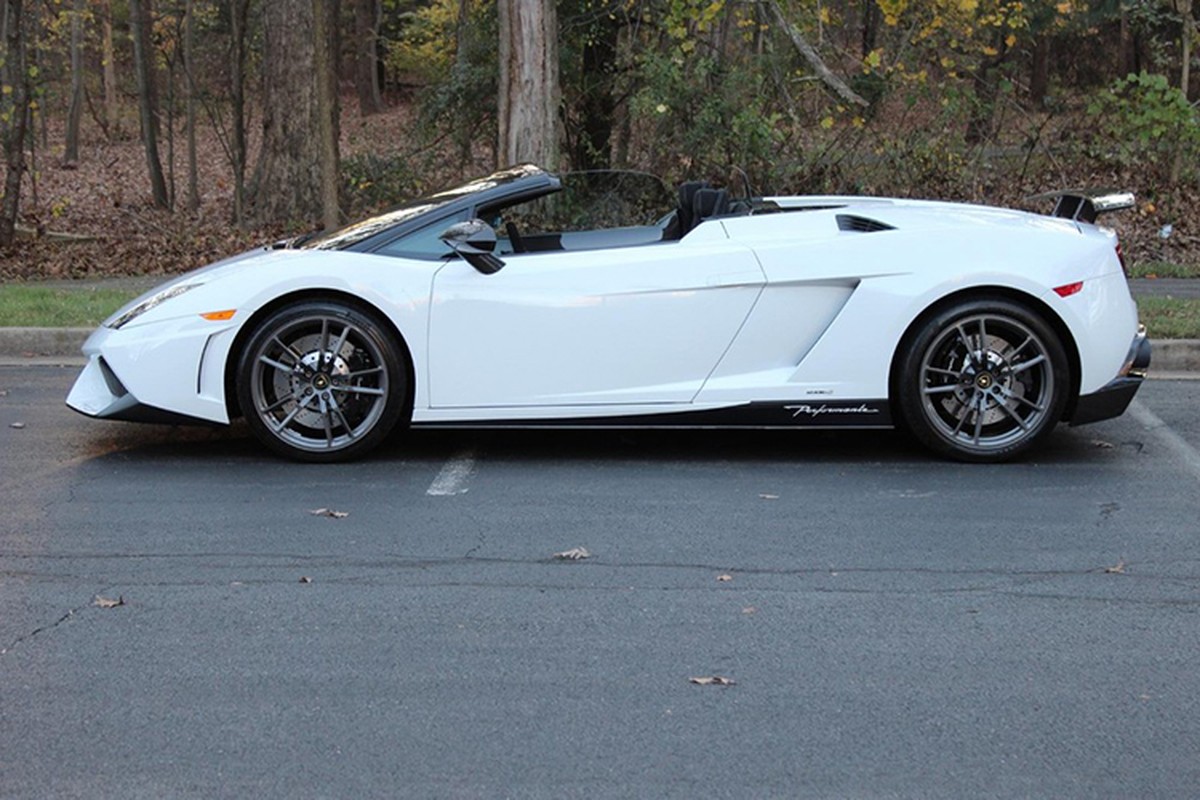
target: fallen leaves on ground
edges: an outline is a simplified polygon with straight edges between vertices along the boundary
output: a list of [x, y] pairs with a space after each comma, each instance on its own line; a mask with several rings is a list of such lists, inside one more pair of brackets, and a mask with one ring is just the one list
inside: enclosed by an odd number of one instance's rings
[[692, 677], [688, 680], [695, 685], [708, 686], [712, 685], [719, 686], [732, 686], [737, 684], [734, 680], [723, 676], [705, 676], [701, 677]]
[[722, 574], [717, 577], [717, 582], [729, 582], [733, 580], [732, 575], [726, 574]]
[[1115, 447], [1112, 443], [1102, 440], [1097, 439], [1092, 442], [1093, 446], [1099, 449], [1112, 449]]
[[299, 579], [299, 583], [304, 584], [310, 584], [313, 580], [307, 576], [301, 576]]
[[101, 595], [96, 595], [91, 605], [101, 608], [107, 609], [122, 606], [126, 604], [122, 595], [115, 599], [105, 597]]
[[580, 560], [592, 557], [589, 551], [582, 547], [576, 547], [565, 551], [554, 553], [553, 558], [560, 560]]
[[26, 423], [22, 422], [14, 422], [9, 425], [10, 428], [15, 429], [23, 429], [26, 427]]
[[349, 512], [335, 510], [322, 507], [323, 508], [311, 509], [307, 512], [311, 515], [327, 517], [337, 519], [341, 519], [348, 516]]
[[766, 493], [760, 493], [759, 496], [760, 499], [769, 500], [775, 500], [779, 499], [780, 495], [776, 494]]
[[1123, 559], [1120, 559], [1117, 564], [1109, 567], [1106, 567], [1104, 571], [1107, 574], [1125, 574], [1125, 563]]

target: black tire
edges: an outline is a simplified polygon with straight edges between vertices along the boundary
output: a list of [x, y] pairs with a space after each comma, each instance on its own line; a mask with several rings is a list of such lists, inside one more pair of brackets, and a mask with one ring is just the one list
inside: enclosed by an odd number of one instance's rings
[[384, 325], [369, 314], [340, 301], [303, 301], [281, 308], [259, 323], [242, 351], [237, 368], [236, 387], [238, 401], [252, 433], [265, 445], [283, 456], [306, 462], [333, 462], [358, 458], [381, 444], [406, 412], [409, 384], [404, 352]]
[[941, 455], [968, 462], [1001, 462], [1015, 457], [1038, 445], [1049, 435], [1063, 415], [1072, 382], [1065, 347], [1047, 321], [1025, 305], [1003, 298], [979, 298], [951, 305], [929, 316], [906, 342], [899, 353], [895, 385], [900, 422], [923, 444]]

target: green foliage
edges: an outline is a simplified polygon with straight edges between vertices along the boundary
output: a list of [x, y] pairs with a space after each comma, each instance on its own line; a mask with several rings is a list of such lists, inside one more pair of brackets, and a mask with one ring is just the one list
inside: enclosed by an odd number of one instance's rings
[[720, 173], [734, 164], [761, 178], [769, 172], [782, 136], [783, 114], [763, 101], [771, 92], [762, 73], [737, 65], [723, 64], [711, 56], [684, 58], [678, 55], [649, 52], [644, 55], [638, 65], [641, 85], [630, 103], [633, 113], [645, 127], [647, 150], [644, 154], [648, 169], [670, 175], [681, 173], [695, 175]]
[[1170, 85], [1165, 75], [1142, 72], [1119, 79], [1108, 88], [1098, 93], [1088, 105], [1087, 114], [1095, 120], [1099, 136], [1092, 144], [1094, 155], [1129, 167], [1154, 165], [1164, 170], [1177, 154], [1191, 166], [1200, 152], [1200, 118], [1181, 90]]
[[355, 156], [342, 160], [341, 167], [350, 218], [356, 218], [393, 205], [419, 194], [420, 185], [418, 179], [405, 158], [398, 155], [385, 156], [371, 153]]

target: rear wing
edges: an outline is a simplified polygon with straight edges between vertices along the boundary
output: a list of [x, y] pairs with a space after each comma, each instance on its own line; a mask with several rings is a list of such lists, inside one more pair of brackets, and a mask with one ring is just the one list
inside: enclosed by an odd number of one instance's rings
[[1094, 192], [1087, 190], [1072, 189], [1038, 194], [1027, 199], [1031, 201], [1056, 200], [1051, 216], [1087, 223], [1094, 223], [1097, 217], [1105, 213], [1134, 208], [1136, 203], [1133, 193]]

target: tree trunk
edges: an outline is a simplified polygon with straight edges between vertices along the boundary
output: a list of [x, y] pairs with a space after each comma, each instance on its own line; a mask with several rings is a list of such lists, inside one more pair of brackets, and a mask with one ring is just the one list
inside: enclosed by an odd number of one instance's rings
[[377, 25], [379, 6], [379, 0], [354, 0], [355, 22], [355, 80], [359, 103], [360, 114], [364, 116], [382, 111], [383, 105], [380, 90], [378, 72], [378, 40]]
[[335, 0], [273, 0], [263, 4], [263, 131], [261, 152], [252, 193], [256, 216], [262, 221], [310, 224], [321, 218], [327, 225], [336, 219], [336, 203], [331, 204], [338, 181], [337, 169], [336, 75], [332, 73], [335, 62], [330, 44], [336, 16]]
[[232, 118], [231, 145], [231, 157], [234, 174], [234, 223], [240, 226], [245, 222], [245, 175], [247, 152], [246, 139], [244, 83], [245, 57], [245, 35], [249, 0], [232, 0], [230, 5], [231, 23], [231, 114]]
[[153, 201], [156, 207], [169, 208], [167, 189], [158, 149], [157, 96], [151, 65], [152, 56], [149, 45], [149, 31], [151, 18], [149, 6], [150, 0], [129, 0], [131, 32], [134, 55], [134, 67], [139, 99], [139, 110], [145, 154], [150, 178]]
[[1032, 55], [1031, 73], [1029, 87], [1030, 101], [1035, 109], [1041, 109], [1048, 91], [1049, 77], [1049, 65], [1051, 50], [1051, 37], [1047, 34], [1041, 34], [1036, 38]]
[[27, 131], [28, 110], [30, 91], [25, 52], [26, 26], [22, 0], [5, 0], [3, 18], [5, 57], [0, 65], [0, 85], [9, 91], [0, 92], [0, 139], [3, 145], [5, 160], [5, 176], [3, 200], [0, 204], [0, 247], [7, 248], [12, 246], [19, 209], [20, 189], [24, 163], [24, 148]]
[[187, 158], [187, 210], [194, 214], [199, 207], [195, 96], [194, 71], [194, 0], [187, 0], [185, 5], [184, 58], [185, 92], [186, 100], [185, 115]]
[[340, 186], [338, 72], [338, 24], [339, 12], [337, 0], [314, 0], [314, 59], [316, 86], [317, 125], [320, 163], [320, 188], [322, 220], [325, 230], [332, 230], [340, 226]]
[[612, 161], [612, 144], [615, 109], [614, 84], [617, 65], [617, 48], [622, 22], [614, 15], [606, 15], [595, 22], [583, 45], [580, 113], [580, 130], [574, 146], [571, 160], [573, 169], [587, 170], [610, 168]]
[[71, 78], [69, 106], [66, 125], [64, 163], [73, 164], [79, 162], [79, 142], [84, 98], [82, 54], [82, 36], [84, 5], [84, 0], [74, 0], [71, 16], [70, 49]]
[[112, 0], [107, 0], [102, 15], [102, 65], [106, 135], [111, 139], [119, 136], [119, 110], [117, 96], [115, 61], [115, 52], [113, 40], [113, 23]]
[[557, 169], [559, 159], [559, 114], [560, 98], [557, 17], [553, 0], [497, 0], [499, 24], [499, 41], [498, 158], [506, 164], [535, 163], [549, 169]]

